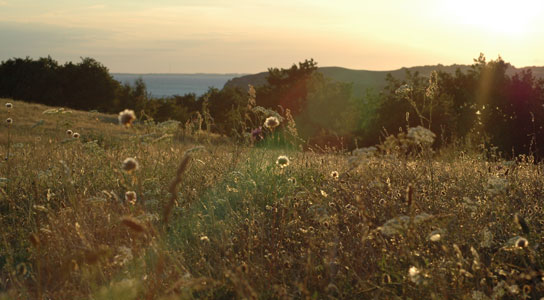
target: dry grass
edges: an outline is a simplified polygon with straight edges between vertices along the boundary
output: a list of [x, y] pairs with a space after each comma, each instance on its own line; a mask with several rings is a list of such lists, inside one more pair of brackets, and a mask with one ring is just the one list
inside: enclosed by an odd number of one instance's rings
[[[286, 151], [205, 142], [202, 149], [176, 139], [176, 128], [140, 123], [128, 129], [115, 124], [116, 116], [79, 112], [68, 114], [42, 114], [48, 107], [12, 101], [15, 105], [10, 114], [13, 119], [11, 151], [14, 155], [0, 165], [0, 177], [5, 178], [8, 163], [12, 166], [8, 180], [2, 179], [0, 194], [1, 227], [0, 268], [0, 299], [118, 299], [261, 298], [442, 299], [539, 298], [544, 295], [542, 242], [544, 181], [542, 165], [523, 159], [516, 163], [482, 159], [480, 154], [450, 150], [429, 158], [384, 156], [361, 158], [356, 169], [348, 163], [348, 154]], [[121, 169], [122, 161], [133, 156], [141, 167], [130, 174]], [[291, 164], [282, 169], [275, 165], [278, 155], [288, 155]], [[136, 191], [138, 201], [134, 205], [123, 201], [126, 191]], [[3, 128], [0, 136], [1, 152], [6, 153], [7, 129]], [[68, 129], [81, 133], [81, 139], [68, 139], [64, 132]], [[528, 247], [516, 247], [517, 236], [527, 238]], [[6, 109], [0, 109], [0, 118], [7, 118]], [[338, 171], [338, 178], [330, 177], [332, 171]], [[43, 124], [32, 127], [43, 119]]]

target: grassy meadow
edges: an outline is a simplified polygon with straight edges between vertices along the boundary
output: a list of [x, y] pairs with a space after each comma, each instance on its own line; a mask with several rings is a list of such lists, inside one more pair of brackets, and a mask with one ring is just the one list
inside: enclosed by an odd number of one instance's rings
[[[424, 147], [402, 154], [390, 139], [373, 152], [355, 154], [339, 149], [323, 151], [301, 151], [284, 148], [236, 144], [204, 132], [188, 133], [176, 122], [139, 122], [129, 128], [119, 126], [116, 115], [66, 110], [0, 98], [0, 146], [3, 159], [0, 168], [0, 299], [328, 299], [539, 299], [544, 296], [543, 208], [544, 186], [543, 165], [526, 156], [508, 162], [494, 153], [459, 147], [433, 151]], [[123, 161], [134, 157], [139, 167], [131, 171], [123, 170]], [[280, 155], [288, 156], [289, 164], [282, 167], [276, 163]], [[67, 129], [80, 134], [79, 139], [68, 136]], [[6, 102], [14, 103], [12, 109], [5, 108]], [[14, 123], [3, 122], [10, 117]]]

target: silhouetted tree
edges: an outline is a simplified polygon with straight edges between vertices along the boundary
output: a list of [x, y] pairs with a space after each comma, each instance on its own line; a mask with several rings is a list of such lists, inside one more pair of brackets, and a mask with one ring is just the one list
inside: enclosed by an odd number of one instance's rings
[[313, 74], [317, 69], [317, 64], [312, 58], [293, 66], [289, 69], [268, 68], [267, 84], [257, 89], [257, 104], [266, 108], [277, 109], [279, 105], [290, 110], [295, 116], [305, 108], [308, 92], [308, 82]]

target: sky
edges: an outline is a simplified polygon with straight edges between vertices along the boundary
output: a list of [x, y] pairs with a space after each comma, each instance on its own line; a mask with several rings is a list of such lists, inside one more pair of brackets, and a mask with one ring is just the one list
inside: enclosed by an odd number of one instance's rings
[[74, 0], [0, 0], [0, 62], [15, 57], [39, 58], [49, 55], [60, 63], [69, 61], [78, 62], [81, 57], [92, 57], [108, 67], [111, 72], [136, 73], [253, 73], [265, 71], [270, 67], [289, 68], [292, 64], [312, 58], [321, 66], [338, 66], [354, 69], [377, 70], [392, 70], [404, 67], [439, 64], [471, 64], [481, 51], [489, 59], [495, 59], [499, 56], [517, 67], [544, 65], [544, 0], [456, 0], [452, 1], [440, 0], [279, 0], [271, 1], [249, 0], [166, 0], [144, 1], [112, 0], [108, 1]]

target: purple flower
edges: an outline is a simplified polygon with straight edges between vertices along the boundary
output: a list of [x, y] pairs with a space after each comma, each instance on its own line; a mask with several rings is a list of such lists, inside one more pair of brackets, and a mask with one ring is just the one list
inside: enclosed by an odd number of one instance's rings
[[261, 140], [263, 138], [262, 133], [262, 127], [257, 127], [259, 128], [254, 129], [251, 133], [253, 139], [257, 141]]

